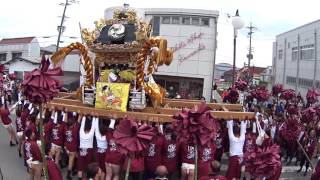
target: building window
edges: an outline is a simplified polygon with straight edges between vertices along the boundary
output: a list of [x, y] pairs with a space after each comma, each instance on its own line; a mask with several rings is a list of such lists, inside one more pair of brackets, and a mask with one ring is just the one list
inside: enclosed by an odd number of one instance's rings
[[320, 81], [316, 81], [316, 88], [320, 88]]
[[201, 25], [204, 26], [209, 26], [210, 25], [209, 20], [209, 18], [201, 18]]
[[21, 58], [22, 56], [22, 52], [13, 52], [12, 55], [12, 59]]
[[190, 25], [190, 17], [182, 17], [182, 24], [186, 25]]
[[170, 17], [165, 16], [163, 17], [162, 18], [162, 24], [170, 24]]
[[200, 21], [199, 18], [192, 18], [192, 25], [199, 25]]
[[287, 76], [286, 79], [286, 83], [292, 85], [294, 85], [296, 82], [296, 78], [295, 77]]
[[313, 80], [301, 78], [299, 78], [298, 81], [299, 86], [304, 87], [312, 87], [313, 85]]
[[298, 47], [293, 47], [292, 50], [292, 61], [298, 60]]
[[314, 45], [312, 44], [308, 45], [305, 45], [300, 47], [300, 59], [303, 60], [313, 60], [314, 58]]
[[8, 54], [5, 53], [1, 53], [0, 56], [0, 61], [6, 61], [6, 55]]
[[172, 21], [172, 24], [180, 24], [180, 17], [176, 16], [172, 16], [174, 17], [171, 17]]
[[280, 61], [283, 57], [283, 50], [279, 50], [278, 53], [278, 58]]
[[160, 17], [158, 16], [154, 16], [151, 22], [152, 22], [152, 34], [153, 36], [157, 36], [160, 35]]

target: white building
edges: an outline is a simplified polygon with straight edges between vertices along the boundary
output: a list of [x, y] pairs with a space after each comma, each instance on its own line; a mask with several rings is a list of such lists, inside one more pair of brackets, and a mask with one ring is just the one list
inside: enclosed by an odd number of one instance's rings
[[272, 66], [268, 66], [261, 74], [260, 80], [267, 83], [271, 82], [272, 78]]
[[283, 84], [286, 88], [290, 88], [295, 90], [301, 93], [304, 98], [306, 93], [309, 88], [320, 88], [320, 64], [319, 60], [320, 46], [319, 47], [320, 39], [320, 20], [315, 21], [283, 33], [276, 36], [276, 41], [273, 45], [273, 83], [279, 83]]
[[[23, 80], [25, 73], [31, 71], [36, 68], [39, 68], [42, 53], [50, 57], [54, 53], [56, 49], [55, 45], [50, 46], [41, 48], [39, 43], [35, 37], [23, 37], [19, 38], [12, 38], [2, 39], [0, 42], [0, 64], [5, 64], [5, 68], [8, 73], [16, 73], [19, 80]], [[80, 82], [80, 56], [78, 51], [72, 51], [65, 59], [61, 66], [64, 72], [64, 76], [60, 79], [63, 81], [65, 87], [69, 89], [75, 90], [79, 86]]]
[[40, 53], [40, 45], [36, 38], [34, 37], [23, 37], [19, 38], [14, 38], [2, 39], [0, 42], [0, 62], [1, 64], [5, 64], [6, 70], [7, 72], [12, 73], [16, 73], [18, 78], [22, 80], [25, 72], [31, 71], [33, 69], [38, 67], [39, 65]]
[[[151, 9], [138, 9], [138, 14], [144, 19], [151, 22], [153, 25], [153, 36], [164, 36], [168, 41], [168, 45], [174, 49], [174, 57], [170, 66], [161, 66], [155, 76], [156, 81], [168, 90], [172, 86], [174, 90], [174, 93], [178, 93], [183, 98], [199, 98], [204, 97], [208, 100], [210, 100], [213, 84], [213, 75], [216, 53], [217, 21], [219, 15], [218, 11], [210, 10], [186, 9], [155, 8]], [[105, 10], [105, 18], [109, 20], [115, 8], [109, 8]]]
[[272, 90], [272, 66], [268, 66], [261, 74], [260, 82], [265, 84], [270, 91]]
[[0, 42], [0, 63], [16, 58], [22, 57], [23, 58], [32, 59], [36, 59], [40, 57], [40, 45], [36, 38], [34, 37], [24, 37], [20, 38], [14, 38], [2, 39]]

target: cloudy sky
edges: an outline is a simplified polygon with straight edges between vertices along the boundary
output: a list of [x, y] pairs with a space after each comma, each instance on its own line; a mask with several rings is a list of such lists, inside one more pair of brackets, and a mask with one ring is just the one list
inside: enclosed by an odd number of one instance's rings
[[[129, 3], [132, 7], [143, 8], [183, 8], [206, 9], [218, 10], [220, 14], [218, 21], [218, 39], [217, 62], [225, 62], [232, 63], [233, 41], [233, 33], [231, 21], [228, 17], [228, 14], [233, 15], [238, 8], [240, 15], [244, 20], [247, 27], [251, 21], [258, 29], [253, 37], [254, 56], [253, 63], [256, 66], [266, 66], [272, 64], [272, 44], [276, 35], [296, 27], [307, 23], [319, 19], [319, 14], [320, 0], [306, 0], [302, 1], [294, 0], [79, 0], [79, 3], [68, 6], [66, 15], [69, 17], [65, 22], [66, 30], [64, 35], [69, 37], [63, 37], [64, 45], [76, 41], [70, 37], [80, 37], [79, 21], [83, 27], [93, 27], [93, 21], [102, 18], [105, 8], [113, 6], [121, 6], [124, 2]], [[57, 25], [60, 24], [60, 17], [64, 8], [58, 5], [66, 0], [10, 0], [1, 3], [0, 10], [0, 38], [31, 36], [37, 36], [42, 45], [55, 44], [57, 39]], [[247, 35], [247, 29], [245, 28], [239, 31], [237, 54], [237, 65], [242, 66], [245, 61], [249, 42]], [[41, 38], [44, 36], [53, 36], [50, 38]]]

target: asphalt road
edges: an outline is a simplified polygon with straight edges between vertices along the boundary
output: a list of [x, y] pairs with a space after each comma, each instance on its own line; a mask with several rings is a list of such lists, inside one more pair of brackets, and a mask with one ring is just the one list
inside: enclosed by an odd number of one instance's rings
[[0, 129], [0, 167], [3, 175], [3, 179], [6, 180], [26, 180], [27, 178], [27, 172], [25, 167], [23, 163], [23, 158], [19, 158], [18, 154], [17, 147], [10, 147], [9, 144], [9, 135], [7, 131], [2, 125], [2, 123], [1, 122]]

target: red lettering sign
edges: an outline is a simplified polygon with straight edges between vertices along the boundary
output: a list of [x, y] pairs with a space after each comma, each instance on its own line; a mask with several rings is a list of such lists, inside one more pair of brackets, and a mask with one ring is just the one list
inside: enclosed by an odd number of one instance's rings
[[191, 34], [189, 38], [185, 41], [183, 41], [176, 43], [175, 47], [173, 47], [173, 52], [179, 51], [181, 49], [185, 47], [189, 44], [194, 42], [195, 40], [200, 39], [201, 39], [201, 37], [205, 34], [202, 32], [198, 33], [194, 32], [196, 33]]
[[180, 64], [196, 54], [205, 49], [205, 46], [204, 45], [200, 43], [197, 49], [188, 54], [189, 55], [184, 56], [180, 55], [178, 56], [179, 64]]

